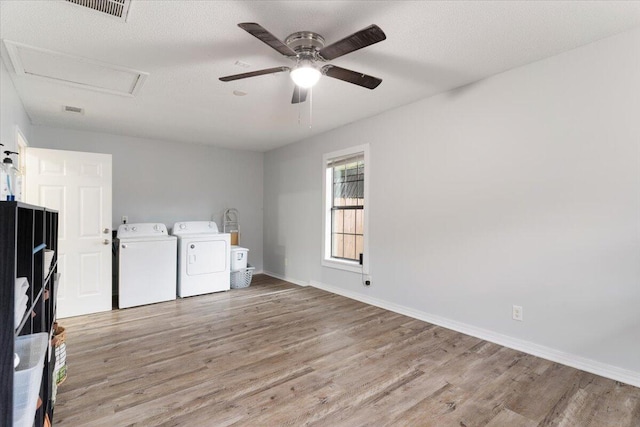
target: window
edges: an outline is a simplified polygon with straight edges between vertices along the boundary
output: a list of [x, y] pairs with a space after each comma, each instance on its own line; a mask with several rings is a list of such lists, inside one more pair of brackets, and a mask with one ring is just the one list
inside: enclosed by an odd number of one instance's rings
[[[328, 154], [323, 157], [324, 179], [324, 234], [323, 265], [358, 272], [366, 272], [367, 216], [367, 198], [369, 169], [367, 164], [368, 158], [368, 146], [364, 145]], [[360, 254], [363, 254], [364, 265], [360, 266]]]
[[331, 171], [332, 179], [331, 190], [332, 194], [331, 219], [331, 258], [359, 261], [360, 255], [363, 251], [364, 189], [364, 155], [360, 154], [346, 159], [331, 160], [327, 166]]

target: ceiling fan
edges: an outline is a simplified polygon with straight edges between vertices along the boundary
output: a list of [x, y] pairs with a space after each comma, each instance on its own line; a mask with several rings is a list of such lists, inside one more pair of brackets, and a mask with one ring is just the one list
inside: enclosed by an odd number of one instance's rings
[[371, 25], [332, 44], [325, 46], [325, 39], [319, 34], [309, 31], [299, 31], [290, 35], [282, 42], [262, 26], [256, 23], [240, 23], [238, 26], [296, 63], [293, 67], [282, 66], [245, 73], [222, 77], [218, 79], [226, 82], [263, 75], [289, 71], [292, 79], [296, 84], [291, 103], [300, 103], [306, 100], [308, 90], [324, 75], [370, 89], [375, 89], [383, 80], [378, 78], [330, 64], [321, 66], [321, 64], [387, 39], [385, 33], [376, 25]]

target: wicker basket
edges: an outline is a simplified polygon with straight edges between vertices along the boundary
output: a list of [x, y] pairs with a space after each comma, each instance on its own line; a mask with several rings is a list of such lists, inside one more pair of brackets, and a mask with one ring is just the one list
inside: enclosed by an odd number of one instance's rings
[[255, 268], [250, 265], [249, 264], [247, 268], [234, 271], [231, 271], [231, 275], [230, 286], [232, 289], [236, 289], [249, 287], [253, 276], [253, 272]]
[[56, 386], [61, 384], [65, 381], [67, 376], [66, 355], [66, 333], [65, 328], [56, 324], [54, 331], [54, 335], [52, 344], [55, 350], [56, 359], [53, 376], [56, 383]]

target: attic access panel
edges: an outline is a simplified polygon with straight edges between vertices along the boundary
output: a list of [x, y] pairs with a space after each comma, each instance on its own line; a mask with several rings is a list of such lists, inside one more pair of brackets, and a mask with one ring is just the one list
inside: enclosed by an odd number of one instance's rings
[[23, 76], [31, 76], [66, 85], [108, 93], [127, 96], [134, 96], [138, 93], [149, 73], [84, 58], [6, 40], [4, 42], [12, 64], [16, 74]]

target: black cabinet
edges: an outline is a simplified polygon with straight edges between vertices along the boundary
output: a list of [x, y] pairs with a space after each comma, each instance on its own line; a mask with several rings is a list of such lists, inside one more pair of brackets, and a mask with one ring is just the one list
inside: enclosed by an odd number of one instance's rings
[[[48, 209], [19, 202], [0, 202], [0, 394], [0, 425], [9, 426], [13, 425], [14, 354], [16, 337], [46, 332], [50, 341], [56, 316], [57, 259], [58, 249], [58, 213]], [[53, 367], [55, 363], [55, 352], [51, 350], [51, 356], [45, 352], [39, 396], [42, 402], [35, 415], [34, 426], [42, 426], [46, 413], [52, 420], [53, 412], [53, 403], [51, 399]], [[25, 277], [28, 282], [26, 309], [17, 320], [15, 314], [17, 308], [22, 313], [21, 307], [16, 307], [16, 280], [20, 277]], [[48, 267], [45, 262], [45, 250], [53, 250], [53, 259]], [[18, 290], [18, 296], [22, 295]]]

